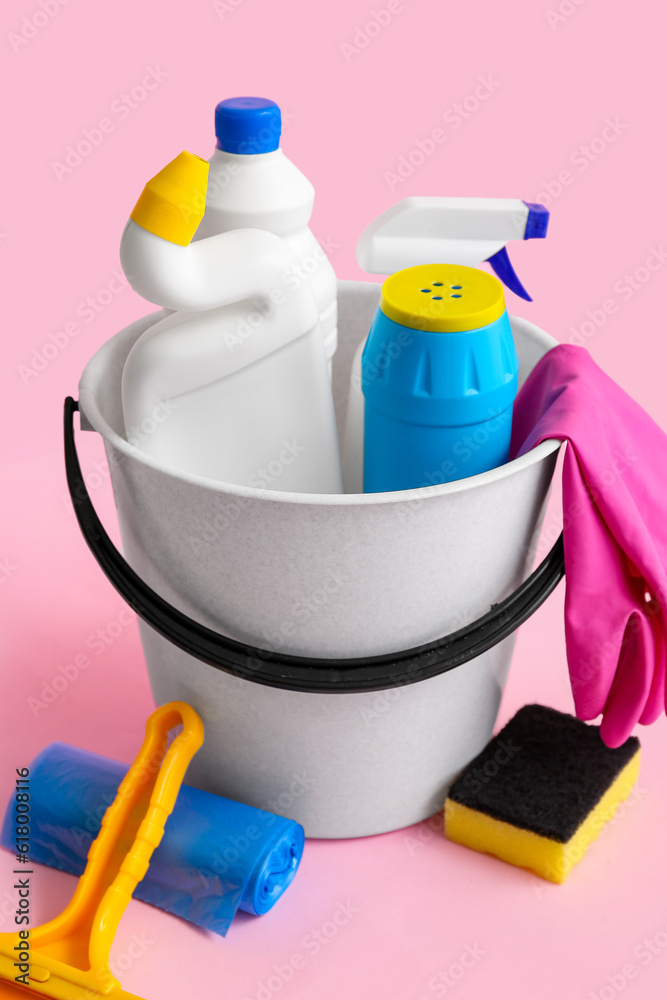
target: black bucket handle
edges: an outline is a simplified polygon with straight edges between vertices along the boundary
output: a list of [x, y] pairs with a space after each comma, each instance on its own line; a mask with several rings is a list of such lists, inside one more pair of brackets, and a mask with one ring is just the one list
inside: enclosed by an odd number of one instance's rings
[[562, 533], [542, 563], [509, 597], [492, 607], [485, 615], [454, 633], [429, 643], [398, 652], [376, 656], [338, 659], [295, 656], [246, 645], [220, 634], [193, 620], [165, 601], [136, 574], [113, 544], [97, 515], [84, 482], [75, 443], [74, 416], [80, 405], [71, 397], [66, 397], [64, 407], [64, 444], [67, 484], [80, 530], [100, 567], [116, 590], [143, 621], [180, 649], [213, 667], [247, 680], [273, 687], [302, 692], [345, 693], [376, 691], [415, 683], [448, 671], [480, 655], [510, 635], [538, 609], [559, 583], [565, 572]]

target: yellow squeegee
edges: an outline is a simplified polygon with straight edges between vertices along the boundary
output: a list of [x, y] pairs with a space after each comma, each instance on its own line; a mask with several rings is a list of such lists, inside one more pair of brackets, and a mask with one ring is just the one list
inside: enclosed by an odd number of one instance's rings
[[[58, 1000], [141, 1000], [123, 989], [110, 970], [109, 955], [116, 929], [138, 883], [146, 873], [153, 851], [161, 841], [166, 820], [172, 811], [189, 763], [203, 742], [203, 725], [197, 713], [184, 702], [172, 702], [156, 710], [148, 719], [145, 739], [136, 759], [119, 787], [116, 798], [104, 815], [100, 832], [90, 848], [86, 868], [67, 907], [61, 915], [21, 936], [19, 931], [0, 934], [0, 998], [10, 1000], [34, 997], [50, 997]], [[181, 724], [182, 730], [168, 747], [168, 732]]]

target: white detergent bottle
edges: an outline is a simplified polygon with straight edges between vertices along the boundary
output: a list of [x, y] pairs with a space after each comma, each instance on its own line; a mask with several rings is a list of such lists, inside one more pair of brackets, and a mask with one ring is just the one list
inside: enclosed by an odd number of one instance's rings
[[309, 281], [315, 294], [326, 355], [330, 364], [337, 345], [337, 328], [336, 277], [326, 251], [317, 241], [308, 226], [312, 214], [315, 191], [313, 185], [285, 155], [279, 145], [281, 130], [281, 109], [270, 99], [240, 96], [219, 102], [215, 112], [216, 148], [211, 158], [204, 216], [194, 238], [196, 240], [234, 229], [250, 227], [267, 230], [283, 238], [299, 257], [290, 267], [286, 280], [287, 286]]
[[314, 295], [309, 281], [290, 286], [284, 276], [298, 259], [286, 242], [268, 231], [241, 229], [190, 242], [203, 214], [208, 166], [207, 162], [185, 151], [148, 182], [123, 232], [120, 255], [123, 269], [134, 291], [173, 312], [147, 329], [132, 346], [122, 374], [122, 405], [127, 438], [164, 465], [212, 480], [280, 491], [341, 493], [343, 485], [332, 395]]

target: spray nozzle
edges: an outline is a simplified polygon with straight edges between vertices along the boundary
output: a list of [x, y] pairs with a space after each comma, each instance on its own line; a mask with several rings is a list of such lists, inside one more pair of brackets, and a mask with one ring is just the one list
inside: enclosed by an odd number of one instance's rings
[[549, 213], [544, 206], [515, 199], [424, 197], [411, 197], [398, 203], [378, 217], [362, 234], [357, 245], [357, 259], [361, 267], [369, 273], [387, 274], [420, 264], [449, 263], [475, 267], [485, 260], [489, 263], [498, 277], [511, 291], [528, 301], [532, 301], [513, 268], [505, 246], [509, 241], [546, 237]]

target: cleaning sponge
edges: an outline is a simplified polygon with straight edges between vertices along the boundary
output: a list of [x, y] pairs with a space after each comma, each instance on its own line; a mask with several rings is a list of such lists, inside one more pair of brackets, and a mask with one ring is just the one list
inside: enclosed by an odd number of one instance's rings
[[525, 868], [550, 881], [562, 883], [635, 785], [639, 770], [640, 747], [637, 737], [631, 737], [620, 747], [611, 749], [602, 742], [598, 727], [585, 724], [571, 716], [540, 705], [524, 706], [452, 784], [445, 806], [445, 835], [451, 840]]

